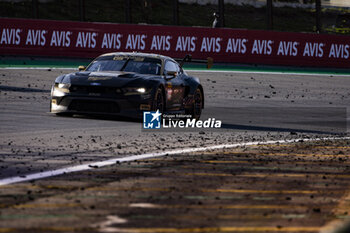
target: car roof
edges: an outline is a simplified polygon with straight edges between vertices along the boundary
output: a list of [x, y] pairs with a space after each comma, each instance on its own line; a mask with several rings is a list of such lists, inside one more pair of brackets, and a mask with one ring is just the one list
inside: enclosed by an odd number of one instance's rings
[[158, 54], [148, 53], [130, 52], [115, 52], [113, 53], [108, 53], [100, 55], [99, 57], [110, 56], [137, 56], [142, 57], [155, 58], [160, 59], [164, 61], [165, 60], [170, 60], [175, 61], [175, 60], [167, 56], [165, 56]]

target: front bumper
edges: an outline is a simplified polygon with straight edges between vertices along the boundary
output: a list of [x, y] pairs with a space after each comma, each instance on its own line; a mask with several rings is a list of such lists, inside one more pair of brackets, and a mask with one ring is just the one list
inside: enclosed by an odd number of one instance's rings
[[151, 109], [152, 103], [150, 94], [145, 95], [125, 96], [116, 96], [114, 97], [101, 95], [97, 96], [89, 96], [69, 94], [65, 94], [64, 96], [51, 96], [51, 107], [50, 109], [52, 113], [86, 114], [113, 115], [131, 117], [137, 118], [142, 117], [142, 112]]

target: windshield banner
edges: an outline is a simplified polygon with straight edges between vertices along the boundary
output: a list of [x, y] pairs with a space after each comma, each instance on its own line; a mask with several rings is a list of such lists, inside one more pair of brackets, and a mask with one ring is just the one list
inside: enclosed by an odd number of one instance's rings
[[191, 54], [194, 59], [206, 59], [210, 56], [216, 62], [244, 63], [255, 64], [331, 67], [350, 68], [350, 36], [325, 35], [321, 34], [280, 32], [268, 31], [246, 30], [241, 29], [190, 27], [141, 25], [60, 21], [0, 18], [0, 55], [15, 55], [93, 58], [103, 53], [121, 51], [128, 52], [132, 51], [162, 54], [175, 58], [182, 58], [187, 54]]

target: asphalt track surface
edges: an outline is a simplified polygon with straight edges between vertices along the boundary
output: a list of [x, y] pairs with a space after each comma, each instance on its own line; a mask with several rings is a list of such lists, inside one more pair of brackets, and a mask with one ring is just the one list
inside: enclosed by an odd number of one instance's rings
[[[331, 211], [340, 203], [347, 203], [348, 177], [349, 170], [347, 165], [348, 139], [338, 142], [318, 142], [314, 145], [302, 145], [298, 150], [278, 151], [279, 157], [292, 152], [306, 156], [300, 161], [302, 169], [309, 170], [317, 178], [306, 181], [295, 178], [310, 178], [305, 174], [290, 175], [294, 180], [283, 180], [279, 174], [269, 187], [269, 174], [265, 174], [265, 181], [259, 181], [265, 169], [273, 172], [281, 163], [284, 171], [298, 161], [292, 154], [282, 161], [273, 156], [262, 156], [271, 152], [251, 149], [209, 151], [207, 157], [205, 152], [179, 156], [173, 155], [161, 162], [143, 161], [139, 163], [130, 163], [113, 170], [114, 166], [37, 181], [1, 188], [1, 205], [0, 232], [30, 231], [35, 232], [72, 232], [76, 231], [131, 232], [316, 232], [333, 218], [348, 216], [347, 211], [335, 214]], [[347, 125], [349, 121], [347, 111], [350, 101], [350, 77], [338, 75], [320, 75], [219, 72], [188, 72], [200, 79], [205, 91], [205, 108], [202, 119], [214, 117], [223, 121], [223, 128], [219, 130], [165, 130], [149, 132], [141, 129], [141, 122], [121, 119], [82, 116], [58, 117], [48, 113], [50, 89], [56, 76], [74, 70], [46, 69], [0, 69], [0, 179], [12, 177], [24, 177], [31, 174], [116, 158], [188, 148], [208, 147], [217, 145], [274, 140], [309, 139], [346, 136], [348, 132]], [[241, 190], [259, 190], [257, 194], [272, 194], [261, 190], [288, 190], [288, 186], [277, 185], [291, 182], [290, 190], [310, 188], [310, 192], [300, 193], [295, 196], [249, 196], [249, 191], [239, 195], [227, 196], [198, 195], [195, 191], [186, 193], [191, 188], [191, 184], [203, 179], [209, 182], [202, 184], [210, 190], [237, 190], [226, 183], [235, 182]], [[125, 189], [112, 209], [122, 205], [118, 211], [105, 213], [97, 207], [107, 205], [111, 200], [105, 197], [101, 204], [97, 195], [91, 200], [75, 198], [75, 195], [88, 196], [92, 193], [77, 193], [89, 187], [95, 187], [99, 183], [102, 188], [111, 184], [111, 191], [107, 187], [104, 196], [116, 197], [112, 191]], [[246, 170], [231, 171], [242, 167], [228, 169], [217, 166], [203, 168], [202, 161], [222, 160], [229, 164], [252, 163]], [[185, 186], [178, 186], [179, 180], [174, 178], [154, 181], [155, 177], [170, 173], [179, 174], [192, 174]], [[311, 200], [316, 194], [327, 192], [330, 182], [323, 182], [331, 172], [333, 176], [331, 194], [320, 197], [316, 202], [305, 207], [309, 200], [297, 195], [306, 194]], [[249, 212], [259, 200], [270, 205], [269, 213]], [[192, 212], [194, 205], [201, 205], [205, 202], [216, 214]], [[153, 210], [177, 208], [185, 212], [165, 214], [165, 219], [156, 218], [160, 213]], [[230, 175], [249, 173], [251, 170], [258, 173], [253, 180], [243, 180], [238, 176], [231, 180]], [[237, 214], [260, 220], [246, 225], [238, 224], [242, 220], [232, 216]], [[310, 147], [314, 148], [336, 146], [330, 151], [319, 150], [307, 157]], [[280, 213], [278, 205], [298, 209], [292, 213]], [[78, 206], [89, 210], [81, 215], [68, 211]], [[132, 190], [143, 184], [139, 179], [146, 181], [146, 187], [133, 194]], [[300, 218], [301, 222], [289, 224], [279, 218], [283, 215], [288, 222]], [[220, 213], [230, 205], [236, 213]], [[114, 224], [120, 224], [129, 222], [124, 229], [115, 228]], [[303, 202], [286, 205], [285, 200], [299, 200]], [[134, 213], [130, 208], [138, 211], [152, 209], [151, 213]], [[17, 226], [13, 223], [22, 218], [28, 219]], [[260, 216], [270, 217], [273, 221], [266, 226], [266, 219]], [[247, 200], [248, 206], [233, 206]], [[320, 210], [321, 200], [325, 202], [326, 210]], [[180, 219], [186, 219], [186, 210], [191, 214], [188, 222]], [[213, 180], [208, 179], [215, 171], [219, 172]], [[49, 216], [52, 212], [51, 220], [45, 221], [42, 216]], [[141, 221], [135, 222], [123, 218], [130, 217]], [[87, 217], [89, 223], [77, 224]], [[61, 206], [64, 212], [51, 210]], [[27, 217], [29, 209], [36, 217]], [[140, 203], [143, 194], [147, 204]], [[158, 187], [169, 183], [174, 184], [169, 187]], [[49, 207], [37, 208], [47, 202]], [[173, 165], [172, 159], [182, 161]], [[321, 211], [323, 217], [316, 221], [318, 216]], [[181, 202], [184, 196], [190, 202]], [[326, 189], [317, 190], [322, 184]], [[250, 156], [244, 150], [252, 150]], [[330, 158], [322, 158], [330, 152]], [[318, 168], [319, 163], [323, 165], [323, 170]], [[219, 216], [227, 220], [218, 221]], [[74, 199], [73, 204], [65, 201]], [[216, 224], [204, 224], [212, 221]], [[115, 185], [113, 179], [119, 180]], [[168, 193], [173, 190], [174, 196]], [[262, 162], [266, 166], [258, 166]], [[214, 202], [223, 199], [227, 201]], [[18, 208], [24, 212], [18, 213]], [[244, 208], [243, 212], [236, 211]]]

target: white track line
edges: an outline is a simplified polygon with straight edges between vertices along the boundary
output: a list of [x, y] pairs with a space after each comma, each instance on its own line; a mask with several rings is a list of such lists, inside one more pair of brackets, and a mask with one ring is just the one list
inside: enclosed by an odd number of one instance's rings
[[94, 168], [107, 166], [112, 165], [118, 162], [120, 163], [125, 162], [158, 157], [168, 155], [181, 154], [195, 152], [228, 148], [234, 148], [242, 146], [261, 145], [273, 144], [282, 143], [292, 143], [297, 142], [302, 140], [305, 141], [337, 140], [346, 140], [350, 139], [350, 137], [340, 137], [336, 138], [328, 138], [306, 139], [278, 140], [276, 141], [251, 142], [231, 144], [224, 144], [212, 146], [195, 148], [188, 148], [157, 153], [149, 153], [138, 155], [134, 155], [122, 158], [115, 158], [97, 162], [81, 165], [77, 165], [69, 167], [53, 170], [21, 176], [10, 177], [0, 180], [0, 186], [8, 185], [21, 182], [40, 179], [45, 178], [76, 172], [94, 169]]

